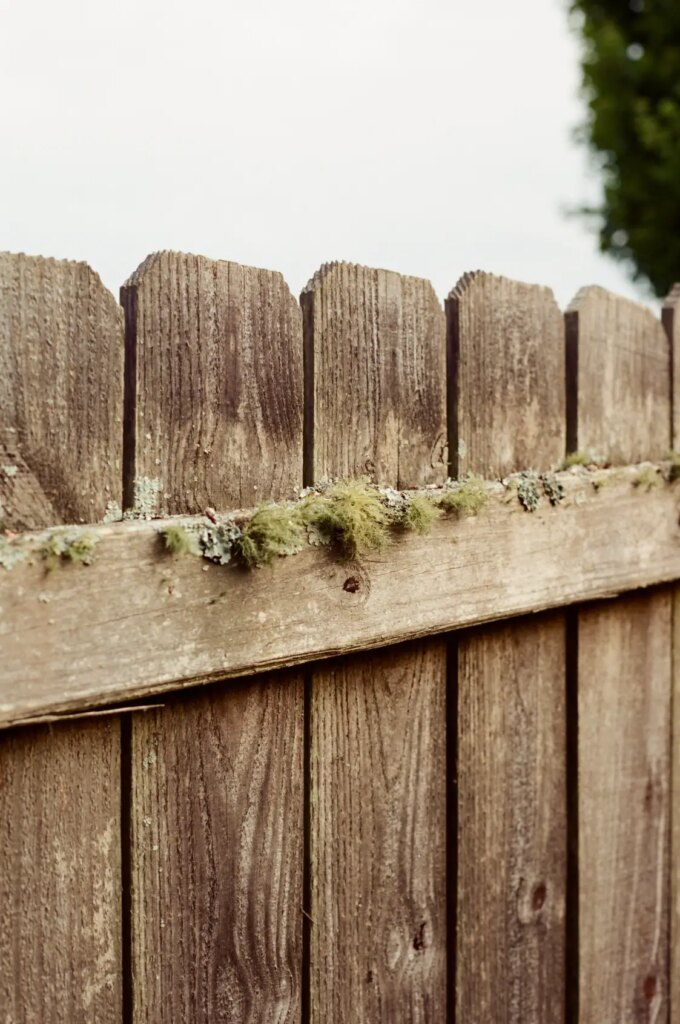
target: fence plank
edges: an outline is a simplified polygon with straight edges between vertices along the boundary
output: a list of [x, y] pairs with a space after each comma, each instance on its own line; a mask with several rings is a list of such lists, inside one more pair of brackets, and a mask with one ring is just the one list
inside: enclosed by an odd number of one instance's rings
[[[664, 590], [648, 597], [632, 596], [580, 612], [578, 620], [578, 865], [579, 1003], [581, 1024], [602, 1024], [664, 1019], [668, 1011], [669, 755], [671, 668], [671, 593]], [[670, 357], [668, 341], [659, 322], [644, 308], [595, 288], [580, 292], [565, 315], [573, 401], [570, 417], [573, 446], [601, 454], [615, 462], [658, 456], [670, 447]]]
[[118, 720], [95, 721], [27, 728], [4, 735], [0, 747], [0, 1001], [2, 1019], [18, 1024], [88, 1024], [93, 1021], [119, 1024], [121, 1003], [120, 936], [120, 749]]
[[[311, 879], [310, 1016], [315, 1024], [333, 1020], [440, 1022], [446, 1013], [445, 738], [444, 721], [446, 650], [440, 641], [367, 658], [353, 659], [314, 673], [311, 690], [311, 812], [310, 867]], [[373, 475], [379, 483], [409, 487], [445, 477], [445, 336], [443, 312], [428, 282], [346, 264], [324, 267], [302, 295], [308, 377], [306, 477], [311, 480], [333, 475]]]
[[[526, 1024], [561, 1023], [564, 1011], [564, 911], [566, 872], [566, 811], [564, 693], [565, 618], [559, 614], [510, 626], [503, 625], [464, 636], [458, 643], [458, 839], [456, 996], [457, 1020], [493, 1021], [502, 1005], [504, 1021]], [[458, 471], [501, 476], [530, 466], [544, 471], [562, 460], [565, 442], [564, 350], [562, 318], [550, 290], [484, 274], [473, 274], [462, 278], [447, 302], [450, 369], [454, 386], [451, 413], [452, 447], [458, 454]]]
[[[302, 682], [298, 676], [292, 681], [253, 682], [213, 694], [172, 700], [165, 708], [134, 722], [132, 832], [134, 1021], [186, 1019], [199, 1024], [238, 1021], [292, 1023], [300, 1019], [302, 936], [302, 751], [304, 714]], [[134, 447], [128, 438], [128, 493], [134, 477], [158, 480], [159, 503], [172, 511], [187, 511], [287, 495], [302, 481], [302, 340], [300, 311], [279, 274], [180, 254], [164, 253], [147, 259], [122, 290], [128, 351], [127, 430], [134, 428]]]
[[[680, 590], [676, 587], [674, 592], [672, 613], [673, 627], [673, 650], [671, 778], [672, 803], [671, 810], [671, 852], [670, 859], [671, 881], [670, 916], [670, 1024], [679, 1024], [680, 1020]], [[662, 310], [662, 321], [669, 342], [672, 371], [672, 387], [671, 404], [672, 408], [671, 441], [672, 448], [677, 451], [680, 446], [680, 284], [675, 284], [664, 302]]]
[[101, 521], [109, 501], [120, 499], [122, 448], [122, 315], [116, 301], [87, 264], [0, 252], [0, 423], [5, 433], [16, 438], [18, 451], [61, 519], [68, 523]]
[[181, 253], [162, 252], [149, 255], [120, 290], [125, 311], [129, 377], [126, 399], [126, 505], [134, 504], [134, 481], [157, 499], [157, 507], [170, 514], [201, 512], [207, 507], [244, 507], [272, 497], [289, 496], [302, 479], [302, 357], [299, 309], [281, 274]]
[[[120, 861], [120, 728], [118, 718], [4, 735], [0, 745], [0, 1014], [18, 1024], [85, 1024], [95, 1019], [103, 1024], [118, 1024], [121, 1010]], [[114, 299], [86, 264], [0, 253], [0, 424], [5, 456], [17, 472], [3, 492], [9, 526], [40, 526], [102, 519], [109, 501], [120, 501], [123, 367], [122, 315]]]

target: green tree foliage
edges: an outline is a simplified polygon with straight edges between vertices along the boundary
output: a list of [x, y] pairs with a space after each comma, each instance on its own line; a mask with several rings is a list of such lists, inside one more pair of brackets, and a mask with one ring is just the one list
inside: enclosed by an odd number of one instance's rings
[[680, 0], [572, 0], [571, 9], [579, 18], [584, 44], [582, 71], [589, 112], [584, 130], [589, 144], [601, 165], [603, 176], [603, 201], [599, 208], [601, 249], [630, 265], [636, 278], [650, 283], [657, 295], [663, 296], [680, 276]]

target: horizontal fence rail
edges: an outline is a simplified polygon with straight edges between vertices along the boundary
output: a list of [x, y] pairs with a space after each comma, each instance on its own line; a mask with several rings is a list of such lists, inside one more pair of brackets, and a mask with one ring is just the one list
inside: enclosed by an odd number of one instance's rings
[[[165, 251], [148, 257], [122, 286], [119, 305], [86, 264], [2, 253], [0, 266], [0, 1019], [23, 1024], [227, 1024], [621, 1024], [646, 1020], [680, 1024], [680, 963], [677, 582], [680, 578], [678, 470], [678, 286], [668, 296], [660, 321], [648, 310], [595, 287], [582, 290], [563, 315], [548, 289], [482, 273], [464, 275], [442, 305], [427, 280], [341, 263], [322, 266], [296, 302], [279, 273]], [[227, 511], [292, 500], [305, 488], [329, 479], [371, 479], [398, 503], [398, 491], [438, 497], [472, 473], [488, 500], [440, 518], [428, 533], [394, 531], [388, 548], [352, 557], [314, 543], [256, 570], [181, 553], [183, 528], [218, 527]]]
[[0, 728], [39, 716], [156, 694], [182, 686], [279, 668], [594, 599], [680, 579], [680, 484], [665, 482], [663, 468], [646, 464], [607, 470], [574, 469], [552, 475], [551, 486], [564, 492], [554, 507], [544, 495], [533, 513], [526, 510], [517, 494], [517, 479], [483, 486], [489, 499], [477, 515], [438, 521], [426, 536], [397, 535], [387, 550], [352, 559], [314, 544], [260, 569], [216, 565], [201, 555], [168, 553], [163, 537], [179, 522], [187, 531], [212, 525], [209, 518], [126, 522], [71, 533], [92, 542], [91, 565], [63, 563], [49, 569], [52, 539], [70, 535], [61, 531], [25, 535], [8, 546], [16, 563], [0, 576], [0, 602], [5, 610], [0, 629], [4, 663], [0, 683]]

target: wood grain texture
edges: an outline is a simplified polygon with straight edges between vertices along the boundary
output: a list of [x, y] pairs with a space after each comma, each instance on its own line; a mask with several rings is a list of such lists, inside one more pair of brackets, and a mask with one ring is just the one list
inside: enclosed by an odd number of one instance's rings
[[158, 482], [158, 509], [171, 514], [203, 511], [207, 507], [247, 506], [269, 498], [289, 496], [302, 480], [301, 442], [303, 398], [301, 313], [280, 273], [180, 253], [162, 252], [148, 256], [121, 289], [121, 301], [125, 310], [128, 369], [126, 389], [126, 505], [132, 505], [135, 478]]
[[565, 451], [564, 324], [559, 308], [550, 289], [480, 272], [465, 275], [452, 290], [447, 301], [449, 363], [451, 375], [449, 429], [452, 466], [459, 476], [471, 471], [499, 479], [520, 469], [548, 469], [561, 463]]
[[[134, 721], [132, 837], [133, 1012], [135, 1024], [182, 1020], [198, 1024], [293, 1024], [300, 1020], [302, 965], [303, 778], [302, 753], [304, 714], [301, 680], [276, 677], [264, 684], [256, 681], [193, 698], [171, 700], [163, 710]], [[181, 254], [163, 253], [149, 257], [123, 288], [129, 364], [136, 371], [127, 393], [128, 477], [158, 478], [160, 504], [177, 512], [285, 497], [302, 484], [302, 342], [300, 310], [279, 274]], [[177, 619], [171, 649], [175, 658], [187, 635], [188, 623]], [[166, 559], [166, 579], [156, 597], [181, 595]], [[218, 625], [212, 638], [223, 651], [223, 627]], [[251, 636], [258, 644], [259, 624]]]
[[0, 429], [0, 529], [7, 531], [28, 531], [38, 529], [46, 524], [55, 525], [61, 522], [61, 518], [45, 494], [36, 476], [29, 468], [19, 452], [16, 431], [10, 428], [4, 431]]
[[9, 1024], [119, 1024], [121, 1011], [119, 902], [120, 898], [120, 806], [119, 721], [110, 720], [35, 728], [2, 734], [0, 749], [0, 1019]]
[[665, 1020], [668, 1012], [668, 958], [669, 720], [671, 681], [670, 604], [668, 591], [646, 596], [629, 597], [588, 610], [579, 620], [579, 718], [580, 970], [581, 974], [580, 1019], [584, 1024], [622, 1024]]
[[[566, 781], [564, 695], [565, 623], [560, 615], [465, 635], [458, 644], [457, 893], [456, 1020], [508, 1024], [561, 1024], [564, 1018], [564, 927], [566, 872]], [[484, 274], [465, 275], [447, 301], [449, 368], [452, 378], [449, 429], [459, 471], [495, 477], [531, 467], [540, 472], [555, 466], [563, 456], [566, 438], [564, 329], [559, 311], [550, 290]], [[533, 573], [536, 565], [529, 562], [523, 572]]]
[[672, 393], [671, 398], [672, 413], [671, 434], [671, 442], [673, 449], [677, 449], [680, 444], [680, 282], [671, 289], [665, 300], [662, 309], [662, 323], [665, 330], [670, 348]]
[[[671, 883], [670, 918], [670, 990], [669, 994], [670, 1012], [670, 1024], [678, 1024], [680, 1020], [680, 591], [676, 588], [673, 595], [672, 620], [673, 667], [672, 703], [671, 790], [672, 797], [671, 816], [671, 846], [670, 861]], [[670, 344], [672, 371], [672, 426], [671, 447], [676, 451], [680, 445], [680, 284], [675, 284], [662, 306], [662, 322]]]
[[[668, 1014], [669, 819], [671, 699], [671, 591], [664, 591], [648, 597], [626, 597], [601, 607], [584, 609], [578, 617], [578, 871], [579, 1003], [581, 1024], [615, 1024], [664, 1020]], [[662, 327], [647, 310], [595, 288], [580, 293], [566, 315], [573, 402], [570, 415], [578, 445], [616, 463], [668, 450], [671, 442], [671, 366], [669, 342]]]
[[[0, 1017], [15, 1024], [119, 1024], [121, 1008], [120, 831], [120, 722], [116, 719], [4, 735], [0, 750]], [[101, 520], [110, 501], [120, 502], [123, 395], [123, 328], [121, 311], [96, 274], [85, 264], [0, 253], [0, 491], [6, 527], [19, 528]], [[21, 672], [13, 684], [18, 694], [32, 691], [28, 675]], [[34, 629], [31, 650], [43, 650], [43, 632]]]
[[374, 1024], [445, 1020], [446, 905], [443, 896], [446, 806], [441, 774], [445, 737], [445, 643], [441, 641], [406, 652], [403, 648], [340, 661], [315, 673], [311, 723], [312, 768], [311, 835], [312, 887], [311, 1018], [317, 1020]]
[[565, 877], [565, 625], [562, 613], [464, 635], [459, 642], [458, 768], [459, 808], [458, 815], [457, 1020], [481, 1022], [543, 1022], [563, 1020]]
[[[338, 1020], [377, 1024], [385, 1020], [438, 1023], [446, 1012], [446, 939], [444, 919], [446, 899], [445, 832], [446, 749], [444, 729], [432, 729], [432, 708], [444, 710], [446, 650], [439, 642], [392, 654], [386, 693], [382, 679], [384, 662], [358, 660], [348, 665], [340, 687], [322, 672], [311, 679], [311, 719], [324, 725], [311, 730], [311, 806], [316, 808], [310, 840], [311, 915], [310, 964], [310, 1019], [315, 1024]], [[445, 377], [445, 320], [429, 282], [347, 264], [324, 266], [303, 294], [306, 373], [306, 480], [367, 474], [384, 484], [406, 487], [441, 481], [446, 476]], [[400, 780], [415, 748], [423, 789]], [[347, 744], [354, 759], [348, 772], [343, 769]], [[373, 808], [371, 828], [362, 828], [368, 806]], [[418, 805], [424, 791], [430, 795], [426, 806]], [[381, 744], [380, 754], [371, 749], [372, 742]]]
[[[562, 475], [568, 496], [557, 509], [544, 502], [531, 516], [497, 483], [487, 506], [477, 518], [437, 523], [429, 536], [398, 536], [388, 551], [355, 564], [311, 545], [294, 557], [281, 559], [269, 568], [249, 573], [234, 566], [203, 568], [200, 558], [164, 555], [157, 531], [164, 521], [113, 524], [90, 531], [99, 539], [91, 567], [66, 565], [47, 575], [39, 558], [27, 559], [8, 572], [0, 568], [0, 641], [3, 663], [0, 681], [0, 727], [44, 713], [71, 710], [172, 690], [190, 684], [268, 670], [611, 595], [680, 578], [679, 483], [647, 491], [633, 484], [640, 470], [624, 468], [595, 474], [602, 486], [595, 490], [590, 476], [574, 470]], [[359, 580], [359, 588], [343, 586], [351, 576]]]
[[614, 463], [632, 462], [662, 457], [669, 447], [671, 370], [669, 343], [661, 324], [647, 308], [597, 287], [586, 287], [578, 293], [566, 312], [567, 349], [574, 400], [570, 402], [569, 418], [570, 450], [585, 451]]
[[306, 401], [307, 478], [309, 483], [327, 476], [368, 475], [380, 483], [408, 488], [441, 481], [447, 475], [445, 321], [441, 306], [429, 281], [347, 263], [336, 263], [323, 266], [300, 296], [304, 316], [308, 395]]
[[223, 688], [212, 688], [200, 696], [179, 700], [168, 710], [148, 712], [133, 736], [133, 884], [135, 955], [133, 963], [136, 1021], [244, 1022], [290, 1023], [300, 1019], [302, 892], [298, 841], [302, 831], [303, 689], [301, 676], [275, 676]]
[[670, 1024], [677, 1024], [680, 1020], [680, 754], [678, 749], [680, 744], [680, 589], [676, 586], [673, 593], [672, 616], [672, 698], [671, 759], [671, 833], [670, 856], [670, 935], [669, 982]]
[[122, 462], [123, 367], [123, 320], [119, 305], [87, 264], [0, 252], [0, 427], [15, 434], [16, 449], [61, 520], [72, 523], [102, 521], [109, 501], [120, 501]]

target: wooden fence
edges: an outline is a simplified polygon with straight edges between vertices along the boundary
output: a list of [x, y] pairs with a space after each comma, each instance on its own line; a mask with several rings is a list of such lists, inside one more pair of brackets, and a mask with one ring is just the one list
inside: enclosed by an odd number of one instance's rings
[[[650, 311], [595, 287], [582, 290], [563, 316], [549, 290], [477, 272], [461, 279], [442, 307], [428, 281], [347, 264], [325, 265], [295, 302], [280, 274], [188, 255], [150, 255], [122, 287], [120, 307], [86, 264], [0, 254], [0, 622], [0, 1020], [4, 1024], [496, 1024], [680, 1024], [680, 896], [678, 891], [680, 759], [672, 749], [678, 615], [675, 581], [680, 580], [679, 484], [668, 483], [656, 466], [680, 440], [677, 288], [658, 322]], [[321, 478], [365, 476], [400, 489], [428, 487], [471, 472], [486, 479], [490, 502], [477, 517], [437, 523], [431, 535], [398, 538], [387, 552], [350, 561], [316, 547], [252, 572], [161, 553], [156, 516], [199, 516], [286, 498]], [[522, 471], [548, 472], [578, 449], [606, 468], [559, 473], [565, 499], [527, 512], [501, 479]], [[97, 544], [92, 564], [45, 569], [45, 526], [87, 523]], [[118, 523], [120, 505], [136, 514]]]

